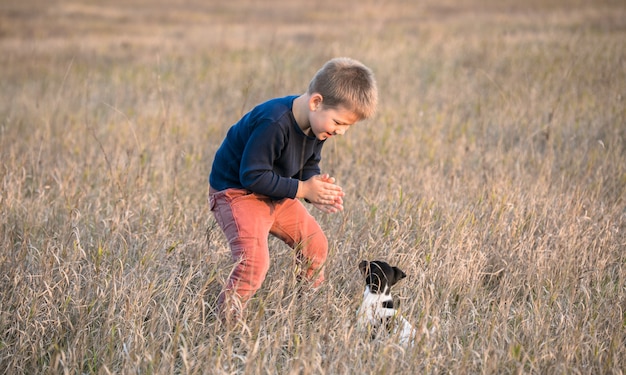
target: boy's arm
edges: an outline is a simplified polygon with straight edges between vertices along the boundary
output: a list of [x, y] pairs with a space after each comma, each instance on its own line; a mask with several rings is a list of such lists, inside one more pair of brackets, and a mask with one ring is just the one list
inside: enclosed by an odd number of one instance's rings
[[307, 180], [314, 176], [321, 174], [321, 172], [319, 164], [321, 160], [322, 150], [323, 143], [321, 141], [316, 147], [314, 153], [304, 164], [302, 168], [301, 175], [299, 179], [303, 180]]
[[274, 162], [280, 155], [285, 145], [286, 140], [284, 134], [280, 131], [280, 127], [273, 125], [272, 121], [259, 126], [251, 134], [243, 151], [239, 174], [239, 178], [242, 184], [245, 188], [255, 192], [275, 198], [293, 198], [296, 196], [298, 187], [298, 180], [281, 176], [273, 171], [273, 166]]

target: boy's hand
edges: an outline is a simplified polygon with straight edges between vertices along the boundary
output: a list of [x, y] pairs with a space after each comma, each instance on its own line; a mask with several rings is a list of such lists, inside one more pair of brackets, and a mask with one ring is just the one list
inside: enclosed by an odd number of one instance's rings
[[343, 211], [343, 205], [340, 203], [336, 203], [332, 205], [320, 204], [314, 203], [310, 203], [314, 206], [320, 210], [326, 213], [335, 213], [341, 211]]
[[339, 186], [335, 184], [335, 177], [330, 177], [327, 173], [320, 176], [325, 182], [330, 183], [341, 189], [341, 195], [336, 197], [334, 201], [330, 204], [312, 204], [317, 208], [322, 211], [326, 213], [335, 213], [343, 210], [343, 200], [342, 198], [345, 194]]
[[323, 212], [330, 213], [338, 212], [343, 210], [343, 199], [344, 193], [341, 187], [335, 184], [335, 179], [327, 174], [321, 174], [313, 177], [306, 181], [300, 181], [296, 197], [306, 199]]
[[310, 203], [314, 206], [319, 210], [325, 213], [329, 214], [333, 214], [340, 211], [343, 211], [343, 205], [341, 204], [334, 204], [332, 205], [328, 204]]

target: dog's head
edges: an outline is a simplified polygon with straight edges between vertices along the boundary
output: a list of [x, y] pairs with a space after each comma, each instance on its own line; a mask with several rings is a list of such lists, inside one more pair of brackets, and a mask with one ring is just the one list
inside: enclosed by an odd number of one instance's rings
[[366, 286], [369, 287], [370, 292], [376, 294], [384, 293], [389, 294], [390, 292], [390, 288], [402, 279], [406, 277], [406, 275], [402, 270], [383, 261], [376, 260], [372, 261], [363, 260], [359, 264], [359, 268], [362, 274], [365, 278]]

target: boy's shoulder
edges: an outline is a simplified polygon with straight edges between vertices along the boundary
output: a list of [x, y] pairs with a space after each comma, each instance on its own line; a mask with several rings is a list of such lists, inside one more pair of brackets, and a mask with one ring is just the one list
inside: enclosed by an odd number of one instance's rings
[[270, 99], [257, 105], [239, 120], [238, 125], [248, 128], [256, 128], [263, 125], [276, 124], [282, 124], [277, 128], [289, 128], [293, 121], [293, 114], [292, 110], [293, 100], [298, 96], [287, 96]]
[[268, 115], [274, 115], [270, 117], [273, 117], [282, 114], [287, 111], [291, 111], [294, 99], [298, 97], [296, 95], [292, 95], [288, 96], [280, 97], [268, 100], [258, 105], [251, 111]]
[[233, 125], [233, 132], [239, 132], [243, 131], [249, 134], [256, 129], [271, 129], [271, 131], [289, 131], [293, 125], [294, 119], [292, 109], [293, 100], [298, 96], [287, 96], [270, 99], [257, 105], [242, 117], [237, 123]]

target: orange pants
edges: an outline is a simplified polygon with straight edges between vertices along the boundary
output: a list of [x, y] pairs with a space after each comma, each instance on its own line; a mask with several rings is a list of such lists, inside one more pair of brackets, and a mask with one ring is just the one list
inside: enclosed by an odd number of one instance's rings
[[244, 189], [227, 189], [219, 192], [211, 188], [209, 196], [210, 208], [218, 224], [222, 228], [230, 247], [234, 268], [218, 299], [218, 308], [222, 314], [227, 312], [223, 311], [225, 302], [235, 298], [242, 308], [261, 286], [269, 269], [270, 255], [268, 245], [269, 234], [276, 236], [296, 251], [296, 255], [302, 267], [301, 277], [311, 281], [314, 288], [324, 281], [323, 268], [328, 252], [328, 244], [326, 236], [315, 219], [298, 199], [273, 200], [266, 196], [254, 193]]

